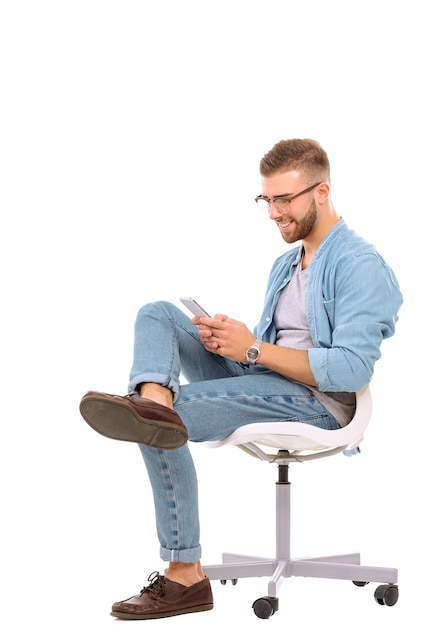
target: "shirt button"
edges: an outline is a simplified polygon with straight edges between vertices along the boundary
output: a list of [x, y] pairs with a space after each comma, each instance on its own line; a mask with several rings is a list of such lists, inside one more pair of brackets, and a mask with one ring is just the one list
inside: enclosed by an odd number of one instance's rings
[[268, 322], [272, 320], [271, 319], [270, 317], [266, 317], [266, 321]]

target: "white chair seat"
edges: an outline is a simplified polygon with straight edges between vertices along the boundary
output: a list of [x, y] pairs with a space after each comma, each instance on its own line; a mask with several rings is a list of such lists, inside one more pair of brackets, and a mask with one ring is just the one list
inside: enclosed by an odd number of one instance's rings
[[362, 440], [364, 432], [371, 418], [372, 404], [370, 389], [368, 385], [356, 394], [356, 410], [353, 418], [347, 426], [333, 430], [325, 429], [298, 422], [266, 422], [250, 424], [240, 427], [223, 440], [207, 442], [208, 446], [213, 448], [228, 445], [235, 445], [247, 450], [247, 452], [254, 453], [255, 447], [265, 446], [282, 450], [288, 450], [294, 458], [303, 458], [309, 456], [311, 452], [315, 452], [318, 459], [320, 452], [327, 454], [333, 454], [342, 450], [350, 450], [356, 448]]

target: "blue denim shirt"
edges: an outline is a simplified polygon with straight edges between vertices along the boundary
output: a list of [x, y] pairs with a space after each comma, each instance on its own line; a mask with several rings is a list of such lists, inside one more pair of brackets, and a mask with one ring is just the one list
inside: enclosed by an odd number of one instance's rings
[[[307, 317], [314, 348], [309, 348], [309, 362], [319, 390], [324, 392], [347, 391], [351, 392], [360, 390], [371, 381], [375, 363], [381, 355], [380, 348], [382, 340], [393, 335], [400, 307], [403, 299], [397, 280], [393, 272], [373, 246], [347, 227], [341, 219], [326, 235], [311, 262], [307, 293]], [[257, 338], [275, 344], [277, 331], [273, 321], [274, 312], [281, 291], [289, 281], [296, 266], [301, 261], [302, 247], [297, 247], [290, 250], [276, 260], [270, 274], [262, 317], [254, 331]]]

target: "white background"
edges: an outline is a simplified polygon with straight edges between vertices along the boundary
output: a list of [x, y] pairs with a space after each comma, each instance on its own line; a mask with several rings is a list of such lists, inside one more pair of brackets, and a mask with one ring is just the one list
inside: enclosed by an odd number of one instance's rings
[[[327, 621], [330, 625], [371, 623], [401, 626], [414, 610], [424, 617], [424, 562], [426, 558], [425, 468], [426, 445], [425, 366], [423, 242], [427, 194], [426, 37], [423, 1], [233, 1], [3, 1], [0, 7], [1, 99], [1, 379], [2, 383], [1, 492], [1, 621], [5, 624], [111, 624], [110, 603], [140, 591], [152, 570], [161, 569], [149, 486], [137, 446], [101, 438], [80, 419], [79, 399], [89, 389], [125, 394], [132, 354], [133, 324], [138, 307], [147, 301], [193, 295], [211, 312], [224, 312], [253, 326], [258, 320], [269, 268], [285, 246], [273, 225], [258, 211], [253, 199], [260, 191], [258, 161], [280, 138], [311, 137], [320, 141], [331, 158], [334, 204], [347, 223], [373, 242], [395, 270], [406, 298], [395, 337], [385, 343], [372, 385], [374, 416], [359, 458], [338, 457], [292, 468], [293, 496], [292, 554], [298, 557], [361, 550], [364, 564], [399, 567], [400, 599], [396, 607], [379, 607], [372, 598], [375, 584], [360, 590], [347, 582], [288, 579], [280, 590], [280, 610], [271, 623]], [[204, 563], [218, 563], [223, 549], [273, 556], [275, 469], [232, 449], [216, 451], [192, 444], [199, 475]], [[177, 617], [177, 623], [258, 622], [251, 609], [252, 601], [268, 592], [265, 578], [224, 587], [214, 581], [215, 612]]]

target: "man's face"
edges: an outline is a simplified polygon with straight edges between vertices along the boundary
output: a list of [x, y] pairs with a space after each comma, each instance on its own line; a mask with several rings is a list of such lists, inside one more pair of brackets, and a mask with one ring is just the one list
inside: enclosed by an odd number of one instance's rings
[[[284, 240], [288, 243], [294, 243], [297, 241], [307, 239], [313, 231], [318, 220], [318, 211], [313, 191], [309, 191], [294, 199], [289, 202], [279, 201], [281, 208], [279, 208], [273, 203], [269, 204], [270, 211], [269, 216], [277, 225]], [[304, 190], [308, 185], [301, 180], [301, 175], [296, 171], [292, 171], [278, 174], [262, 179], [262, 195], [267, 198], [271, 199], [279, 196], [287, 199]]]

